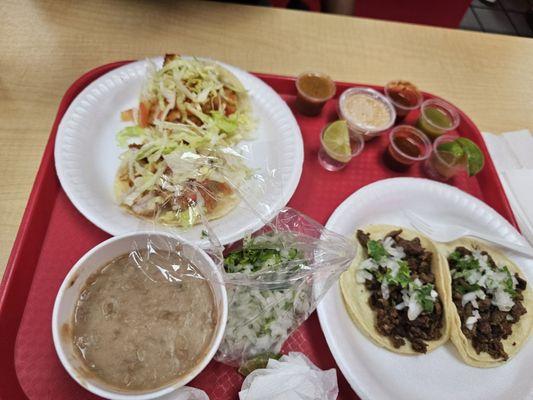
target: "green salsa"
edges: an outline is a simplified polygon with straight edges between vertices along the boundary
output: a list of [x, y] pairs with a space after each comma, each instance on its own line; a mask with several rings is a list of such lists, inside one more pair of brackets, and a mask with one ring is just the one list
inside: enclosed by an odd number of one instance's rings
[[453, 120], [451, 116], [444, 110], [438, 107], [428, 107], [423, 111], [423, 115], [421, 115], [417, 123], [417, 127], [425, 133], [430, 139], [434, 140], [445, 132], [449, 130], [453, 127]]

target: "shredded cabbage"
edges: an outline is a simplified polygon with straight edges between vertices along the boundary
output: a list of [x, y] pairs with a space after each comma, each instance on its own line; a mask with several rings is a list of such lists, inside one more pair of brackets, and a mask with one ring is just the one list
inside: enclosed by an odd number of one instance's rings
[[247, 167], [243, 156], [232, 147], [242, 140], [250, 138], [249, 134], [254, 125], [252, 115], [246, 101], [247, 93], [238, 80], [217, 64], [175, 56], [165, 62], [164, 66], [157, 71], [154, 65], [142, 91], [139, 109], [135, 112], [137, 125], [127, 127], [118, 132], [116, 139], [119, 146], [126, 149], [121, 156], [120, 181], [128, 184], [129, 189], [122, 185], [120, 203], [130, 208], [136, 214], [148, 217], [156, 217], [161, 223], [188, 226], [197, 223], [202, 213], [214, 208], [221, 198], [230, 194], [252, 176], [253, 171]]
[[249, 138], [249, 133], [255, 124], [248, 105], [246, 90], [238, 80], [228, 71], [217, 64], [195, 59], [186, 59], [176, 56], [166, 62], [162, 68], [151, 73], [141, 95], [141, 103], [149, 107], [153, 115], [152, 125], [162, 126], [171, 129], [169, 123], [178, 122], [174, 125], [184, 125], [195, 129], [199, 128], [213, 141], [221, 141], [227, 146], [233, 145], [244, 139]]

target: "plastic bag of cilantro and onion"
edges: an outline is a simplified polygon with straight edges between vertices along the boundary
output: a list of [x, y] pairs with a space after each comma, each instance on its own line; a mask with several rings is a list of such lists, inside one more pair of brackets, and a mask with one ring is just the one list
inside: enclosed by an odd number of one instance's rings
[[[354, 258], [355, 246], [351, 241], [326, 229], [320, 224], [294, 209], [281, 207], [278, 201], [285, 183], [282, 176], [269, 160], [258, 166], [253, 143], [255, 125], [259, 123], [247, 99], [245, 89], [233, 78], [223, 74], [210, 64], [173, 57], [160, 69], [154, 68], [142, 92], [138, 107], [123, 114], [134, 123], [117, 134], [117, 142], [124, 148], [114, 190], [119, 203], [127, 212], [152, 223], [154, 230], [164, 229], [176, 238], [184, 237], [202, 246], [215, 261], [221, 270], [228, 297], [228, 318], [224, 337], [215, 358], [223, 363], [240, 367], [244, 374], [257, 367], [264, 366], [270, 357], [276, 357], [285, 341], [313, 312], [321, 298]], [[145, 246], [141, 242], [134, 251], [158, 252], [149, 239]], [[236, 242], [228, 243], [227, 237], [234, 239], [232, 228], [239, 232]], [[236, 221], [253, 220], [243, 228]]]
[[244, 374], [266, 363], [268, 359], [278, 355], [283, 344], [290, 334], [304, 322], [315, 309], [319, 301], [339, 275], [348, 267], [354, 256], [354, 246], [349, 240], [326, 229], [314, 220], [291, 208], [284, 208], [276, 216], [261, 229], [226, 249], [223, 263], [229, 308], [228, 320], [224, 337], [216, 357], [220, 361], [231, 365], [240, 366]]

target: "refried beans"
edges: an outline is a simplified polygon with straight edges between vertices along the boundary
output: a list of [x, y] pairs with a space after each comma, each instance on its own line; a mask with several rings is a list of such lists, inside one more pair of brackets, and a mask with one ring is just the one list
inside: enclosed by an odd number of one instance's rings
[[138, 252], [135, 263], [129, 254], [122, 255], [105, 265], [88, 279], [78, 298], [73, 320], [73, 342], [76, 351], [90, 371], [108, 385], [121, 390], [147, 391], [163, 387], [194, 368], [206, 353], [214, 335], [217, 318], [217, 312], [211, 287], [196, 267], [189, 261], [175, 253], [161, 252], [147, 256], [147, 252]]

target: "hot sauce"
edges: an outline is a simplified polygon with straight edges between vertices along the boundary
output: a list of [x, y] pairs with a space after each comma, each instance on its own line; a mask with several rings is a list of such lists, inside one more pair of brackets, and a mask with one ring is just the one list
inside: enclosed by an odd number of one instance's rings
[[411, 111], [417, 109], [421, 105], [423, 98], [422, 94], [415, 85], [407, 81], [399, 80], [392, 81], [387, 84], [384, 89], [386, 95], [394, 106], [396, 111], [397, 118], [402, 119]]
[[459, 115], [455, 108], [446, 102], [438, 99], [425, 100], [421, 107], [421, 113], [416, 126], [422, 131], [432, 140], [434, 140], [445, 133], [456, 129], [459, 124]]
[[297, 93], [296, 106], [299, 112], [305, 115], [311, 116], [318, 115], [321, 111], [326, 102], [334, 96], [336, 89], [335, 84], [330, 77], [324, 74], [316, 73], [304, 73], [297, 78], [296, 85]]
[[411, 126], [405, 125], [400, 125], [392, 130], [389, 136], [390, 140], [389, 145], [384, 155], [385, 163], [392, 169], [398, 171], [402, 171], [406, 170], [413, 164], [429, 157], [431, 150], [431, 143], [424, 133]]

